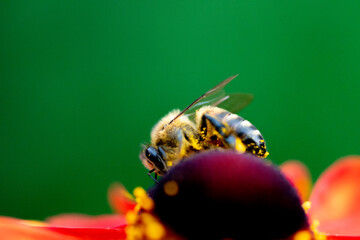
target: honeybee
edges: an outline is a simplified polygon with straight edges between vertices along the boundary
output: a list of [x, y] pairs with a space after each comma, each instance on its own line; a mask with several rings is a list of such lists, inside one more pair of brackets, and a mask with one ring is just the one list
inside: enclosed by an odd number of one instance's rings
[[[173, 110], [162, 118], [153, 128], [151, 132], [151, 143], [143, 147], [143, 149], [140, 154], [140, 159], [145, 167], [149, 170], [148, 175], [157, 183], [157, 176], [166, 174], [171, 167], [178, 163], [187, 156], [196, 152], [219, 148], [232, 149], [242, 153], [247, 152], [265, 158], [268, 154], [265, 141], [259, 130], [247, 120], [235, 114], [249, 104], [253, 98], [252, 94], [240, 93], [226, 94], [223, 88], [238, 75], [226, 79], [202, 95], [183, 110]], [[155, 172], [155, 178], [150, 174]]]

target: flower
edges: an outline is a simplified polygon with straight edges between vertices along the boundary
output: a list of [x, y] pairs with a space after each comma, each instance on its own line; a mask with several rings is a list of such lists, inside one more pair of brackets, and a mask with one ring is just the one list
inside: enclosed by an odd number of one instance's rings
[[310, 190], [310, 177], [305, 166], [298, 162], [291, 161], [277, 167], [268, 161], [246, 154], [241, 154], [231, 151], [207, 151], [192, 156], [174, 167], [153, 187], [147, 192], [141, 188], [134, 189], [135, 200], [121, 185], [111, 186], [109, 193], [109, 201], [112, 207], [118, 214], [93, 217], [82, 215], [62, 215], [49, 218], [47, 222], [27, 221], [0, 216], [0, 239], [87, 239], [142, 239], [152, 240], [213, 239], [288, 239], [299, 240], [322, 239], [335, 240], [360, 239], [360, 188], [360, 157], [353, 156], [341, 159], [324, 172], [314, 186], [312, 193], [307, 197]]
[[[309, 203], [311, 203], [311, 207], [308, 212], [310, 220], [320, 223], [318, 230], [325, 233], [330, 236], [328, 239], [335, 239], [334, 234], [338, 236], [336, 239], [355, 239], [355, 236], [360, 236], [360, 156], [349, 156], [340, 159], [335, 162], [325, 171], [324, 171], [315, 184], [312, 192], [309, 198]], [[283, 172], [300, 192], [306, 192], [309, 184], [303, 184], [309, 180], [309, 175], [304, 165], [296, 161], [291, 161], [280, 166]], [[342, 238], [338, 237], [342, 234]]]
[[[164, 230], [162, 228], [163, 235], [155, 239], [169, 239], [168, 232], [173, 237], [174, 233], [180, 235], [175, 239], [288, 239], [301, 240], [314, 239], [319, 240], [326, 239], [331, 240], [360, 239], [357, 221], [355, 216], [360, 216], [358, 211], [349, 221], [350, 230], [343, 227], [343, 231], [324, 231], [327, 224], [325, 216], [332, 216], [324, 211], [324, 218], [318, 218], [317, 211], [323, 207], [324, 200], [316, 201], [324, 185], [328, 186], [323, 192], [328, 193], [336, 182], [353, 181], [352, 186], [359, 186], [360, 180], [359, 167], [360, 158], [356, 157], [345, 165], [347, 159], [343, 159], [328, 169], [319, 180], [311, 194], [310, 201], [314, 201], [311, 208], [309, 201], [303, 202], [310, 191], [310, 177], [305, 166], [297, 162], [289, 162], [281, 166], [283, 173], [275, 166], [268, 161], [244, 154], [228, 151], [210, 151], [194, 155], [175, 167], [149, 191], [150, 200], [154, 201], [154, 207], [150, 209], [141, 209], [137, 218], [130, 223], [129, 233], [133, 239], [152, 239], [145, 231], [151, 223], [162, 223]], [[341, 219], [333, 218], [331, 223], [342, 229], [341, 220], [347, 219], [348, 215], [344, 214]], [[153, 219], [146, 221], [141, 217], [146, 214], [151, 215]], [[328, 195], [327, 201], [331, 201], [338, 194], [334, 192], [332, 196]], [[328, 172], [338, 171], [342, 174], [329, 174], [333, 177], [326, 177]], [[351, 199], [355, 196], [342, 194], [343, 197]], [[360, 201], [351, 201], [356, 205]], [[347, 171], [344, 170], [343, 165], [347, 166]], [[352, 189], [352, 193], [360, 190]], [[297, 192], [302, 194], [300, 199]], [[359, 209], [355, 205], [352, 209]], [[306, 215], [304, 209], [308, 210]]]
[[[182, 164], [174, 167], [154, 188], [149, 190], [149, 194], [155, 203], [154, 214], [178, 233], [190, 239], [222, 239], [226, 238], [237, 239], [283, 239], [289, 237], [297, 231], [309, 229], [308, 222], [300, 201], [295, 190], [274, 165], [262, 159], [249, 154], [241, 154], [231, 151], [208, 151], [193, 156]], [[177, 185], [175, 193], [169, 193], [168, 189], [170, 184]], [[263, 231], [258, 231], [260, 226]]]
[[118, 214], [94, 216], [90, 216], [82, 214], [63, 214], [48, 218], [46, 222], [23, 220], [7, 217], [0, 217], [0, 239], [3, 240], [23, 239], [32, 240], [78, 240], [82, 239], [93, 240], [103, 239], [106, 240], [111, 239], [126, 240], [126, 235], [125, 230], [127, 223], [123, 213], [133, 209], [136, 204], [131, 195], [127, 192], [123, 186], [119, 184], [115, 184], [110, 188], [109, 195], [109, 202], [112, 207]]

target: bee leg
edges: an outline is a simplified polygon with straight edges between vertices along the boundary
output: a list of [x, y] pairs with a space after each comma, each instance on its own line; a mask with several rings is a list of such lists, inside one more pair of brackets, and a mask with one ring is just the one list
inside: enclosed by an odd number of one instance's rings
[[202, 124], [201, 124], [203, 131], [204, 129], [206, 134], [206, 120], [210, 121], [209, 122], [222, 137], [225, 137], [226, 135], [226, 126], [220, 122], [220, 121], [213, 117], [209, 115], [205, 114], [204, 114], [202, 118]]
[[155, 168], [151, 170], [147, 173], [150, 178], [156, 183], [158, 183], [157, 178], [157, 177], [158, 176], [156, 172], [155, 174], [155, 178], [150, 174], [155, 171]]
[[224, 138], [224, 140], [228, 146], [229, 148], [234, 149], [240, 152], [245, 152], [246, 150], [245, 146], [244, 145], [240, 139], [240, 138], [237, 137], [231, 134], [230, 135]]
[[[203, 122], [202, 126], [204, 126], [206, 126], [206, 121], [207, 120], [223, 138], [223, 144], [228, 148], [237, 150], [241, 152], [244, 152], [245, 150], [241, 141], [241, 140], [229, 132], [226, 126], [217, 119], [216, 118], [206, 114], [204, 114], [203, 117]], [[205, 127], [205, 129], [206, 131], [206, 127]]]

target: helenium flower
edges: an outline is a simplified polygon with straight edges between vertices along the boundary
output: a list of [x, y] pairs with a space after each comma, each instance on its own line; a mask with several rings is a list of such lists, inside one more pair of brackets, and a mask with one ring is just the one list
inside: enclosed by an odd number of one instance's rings
[[356, 156], [341, 159], [333, 165], [318, 179], [309, 198], [307, 196], [310, 188], [309, 177], [304, 166], [298, 162], [292, 162], [278, 167], [266, 160], [245, 154], [241, 154], [231, 151], [205, 151], [191, 156], [176, 166], [147, 192], [141, 188], [134, 189], [135, 201], [121, 185], [114, 185], [109, 192], [110, 203], [117, 214], [94, 217], [79, 215], [64, 215], [50, 218], [49, 222], [34, 222], [4, 217], [0, 217], [0, 239], [92, 239], [176, 240], [187, 239], [290, 239], [296, 240], [323, 239], [333, 240], [360, 239], [360, 162], [360, 157]]

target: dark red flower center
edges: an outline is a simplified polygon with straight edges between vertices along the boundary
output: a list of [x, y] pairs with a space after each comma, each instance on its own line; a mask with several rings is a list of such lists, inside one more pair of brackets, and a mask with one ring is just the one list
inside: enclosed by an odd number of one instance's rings
[[247, 154], [241, 154], [231, 151], [208, 151], [193, 155], [171, 169], [149, 193], [155, 204], [154, 213], [169, 227], [179, 234], [189, 239], [222, 239], [226, 238], [237, 239], [285, 239], [301, 229], [308, 229], [308, 222], [297, 193], [276, 167], [266, 160]]

